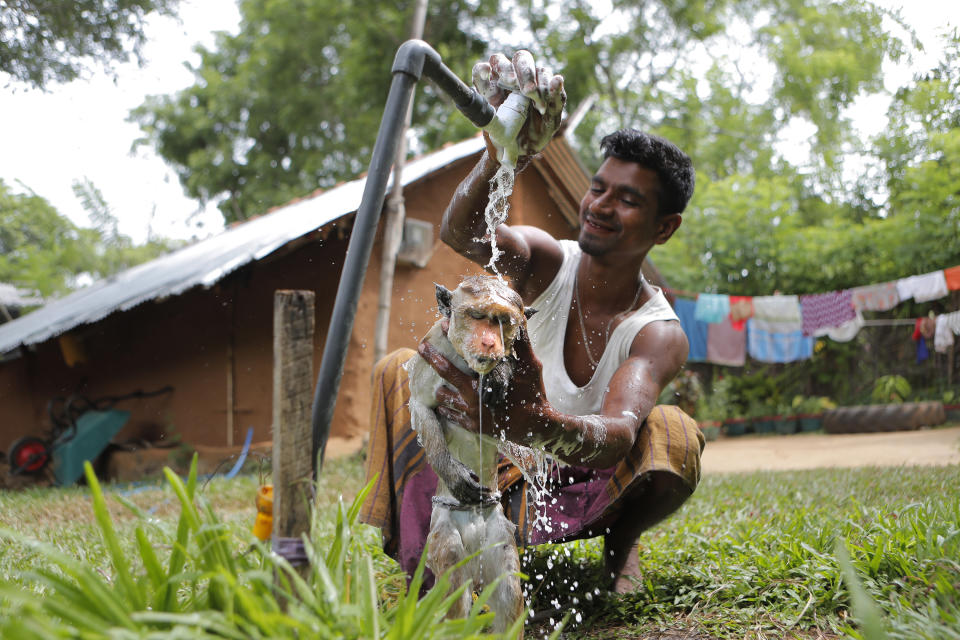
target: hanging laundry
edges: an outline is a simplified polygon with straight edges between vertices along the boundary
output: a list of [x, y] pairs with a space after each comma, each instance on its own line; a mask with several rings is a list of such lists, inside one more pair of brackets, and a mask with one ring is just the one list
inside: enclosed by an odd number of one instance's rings
[[837, 342], [848, 342], [854, 338], [865, 324], [862, 314], [857, 311], [855, 317], [837, 327], [819, 329], [814, 333], [814, 337], [826, 336]]
[[960, 290], [960, 265], [943, 270], [944, 271], [944, 275], [948, 290], [954, 291], [956, 290]]
[[949, 313], [936, 316], [936, 324], [934, 340], [934, 349], [939, 353], [946, 353], [952, 348], [955, 342], [954, 334], [960, 334], [960, 311]]
[[695, 318], [696, 303], [692, 299], [676, 298], [674, 302], [674, 310], [680, 320], [681, 326], [688, 339], [689, 351], [687, 360], [691, 362], [700, 362], [705, 361], [707, 357], [708, 323], [700, 321]]
[[745, 331], [746, 321], [754, 315], [754, 310], [751, 296], [737, 296], [731, 295], [729, 300], [730, 306], [730, 312], [729, 317], [732, 327], [738, 331]]
[[852, 301], [856, 311], [885, 311], [893, 308], [901, 301], [895, 281], [886, 283], [876, 284], [852, 288]]
[[748, 323], [753, 323], [757, 329], [770, 333], [780, 333], [785, 334], [802, 330], [802, 320], [799, 299], [797, 295], [774, 295], [772, 296], [756, 296], [752, 299], [754, 311], [754, 316]]
[[925, 274], [912, 276], [898, 280], [896, 284], [900, 300], [904, 301], [912, 298], [917, 302], [924, 302], [938, 299], [947, 295], [948, 291], [943, 269]]
[[697, 296], [695, 315], [696, 319], [704, 322], [713, 323], [722, 322], [730, 312], [730, 305], [729, 296], [725, 294], [716, 294], [702, 293]]
[[747, 348], [749, 356], [757, 361], [773, 363], [781, 362], [790, 362], [812, 358], [814, 338], [803, 335], [800, 329], [787, 333], [773, 333], [758, 327], [758, 323], [756, 317], [747, 321]]
[[852, 292], [847, 290], [817, 294], [799, 296], [801, 308], [803, 334], [807, 336], [815, 335], [818, 330], [838, 327], [855, 318], [856, 314], [852, 304]]
[[742, 329], [737, 329], [727, 317], [723, 322], [708, 324], [706, 361], [713, 363], [728, 366], [744, 366], [746, 362], [746, 332]]

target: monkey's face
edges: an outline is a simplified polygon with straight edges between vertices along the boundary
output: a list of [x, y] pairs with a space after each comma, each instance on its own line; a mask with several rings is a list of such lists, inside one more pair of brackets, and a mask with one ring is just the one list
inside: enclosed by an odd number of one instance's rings
[[523, 310], [491, 291], [485, 291], [483, 296], [465, 292], [459, 287], [453, 294], [449, 324], [447, 335], [452, 344], [475, 372], [482, 374], [489, 373], [502, 359], [511, 354], [514, 340], [521, 326], [525, 324]]

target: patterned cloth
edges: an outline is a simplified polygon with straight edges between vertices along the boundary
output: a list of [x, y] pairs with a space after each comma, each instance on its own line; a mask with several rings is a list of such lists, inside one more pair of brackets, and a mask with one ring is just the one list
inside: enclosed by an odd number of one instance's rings
[[778, 363], [791, 362], [812, 357], [814, 339], [803, 335], [799, 329], [788, 333], [773, 333], [757, 327], [757, 319], [749, 319], [747, 326], [747, 349], [750, 357], [761, 362]]
[[[642, 485], [650, 472], [666, 472], [680, 477], [693, 492], [700, 479], [700, 456], [705, 440], [696, 423], [675, 406], [657, 406], [643, 424], [632, 450], [617, 466], [601, 470], [565, 466], [552, 469], [551, 496], [556, 499], [550, 506], [530, 504], [527, 484], [517, 468], [505, 460], [500, 463], [500, 487], [505, 514], [517, 524], [518, 545], [571, 540], [599, 535], [619, 517], [625, 497]], [[360, 520], [381, 529], [384, 550], [411, 575], [418, 564], [428, 532], [437, 479], [410, 425], [408, 379], [402, 364], [416, 353], [408, 348], [389, 354], [375, 366], [373, 382], [374, 401], [371, 410], [371, 429], [366, 468], [367, 480], [379, 476], [360, 513]], [[544, 513], [553, 525], [549, 530], [542, 525]]]
[[857, 311], [885, 311], [893, 308], [901, 301], [897, 289], [896, 282], [888, 282], [863, 286], [852, 289], [852, 300], [854, 307]]
[[917, 302], [924, 302], [938, 299], [947, 295], [948, 290], [943, 270], [912, 276], [898, 280], [896, 284], [900, 300], [904, 301], [912, 298]]
[[960, 290], [960, 265], [943, 270], [947, 288], [951, 291]]
[[798, 295], [775, 295], [771, 296], [753, 296], [754, 316], [749, 322], [758, 330], [770, 333], [789, 333], [802, 330], [802, 318]]
[[680, 320], [681, 326], [687, 337], [689, 346], [688, 362], [702, 362], [706, 360], [707, 356], [708, 326], [712, 326], [707, 323], [696, 319], [695, 314], [696, 302], [690, 299], [676, 298], [674, 302], [674, 310]]
[[852, 303], [852, 292], [847, 290], [819, 294], [801, 295], [800, 300], [802, 319], [802, 331], [805, 336], [815, 335], [819, 329], [829, 329], [839, 327], [856, 318], [856, 313]]
[[746, 321], [754, 315], [754, 310], [752, 297], [748, 296], [730, 296], [730, 312], [729, 317], [732, 327], [738, 331], [745, 331]]
[[722, 294], [716, 294], [702, 293], [697, 296], [695, 315], [696, 319], [708, 323], [717, 323], [721, 322], [726, 318], [730, 311], [730, 300], [728, 295]]

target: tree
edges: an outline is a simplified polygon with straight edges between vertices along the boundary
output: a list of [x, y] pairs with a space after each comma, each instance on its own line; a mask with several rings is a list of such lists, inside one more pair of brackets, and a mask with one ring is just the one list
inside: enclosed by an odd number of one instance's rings
[[[900, 41], [881, 30], [881, 12], [860, 0], [696, 0], [680, 3], [664, 0], [618, 2], [606, 15], [594, 3], [578, 0], [500, 2], [496, 0], [445, 0], [431, 3], [424, 36], [460, 76], [468, 80], [472, 63], [494, 51], [528, 48], [555, 71], [565, 74], [571, 109], [593, 93], [599, 98], [575, 133], [580, 152], [593, 160], [600, 134], [625, 125], [661, 131], [688, 149], [706, 179], [721, 179], [739, 172], [777, 172], [783, 161], [774, 150], [782, 131], [800, 119], [816, 126], [810, 170], [804, 172], [807, 192], [833, 194], [839, 187], [837, 157], [850, 140], [843, 110], [857, 95], [880, 88], [880, 63], [901, 54]], [[132, 114], [162, 157], [172, 164], [189, 194], [204, 201], [218, 200], [227, 221], [243, 219], [291, 199], [356, 175], [366, 168], [389, 81], [389, 62], [403, 38], [410, 8], [407, 1], [391, 7], [365, 0], [337, 3], [330, 0], [243, 1], [240, 34], [220, 37], [214, 50], [202, 50], [195, 85], [173, 96], [154, 97]], [[420, 151], [469, 134], [474, 128], [425, 82], [413, 124]]]
[[167, 240], [152, 240], [144, 245], [135, 246], [129, 238], [117, 232], [116, 219], [105, 205], [101, 193], [88, 181], [75, 185], [75, 190], [96, 222], [98, 228], [80, 228], [58, 212], [43, 198], [31, 192], [17, 193], [0, 180], [0, 281], [38, 292], [45, 297], [63, 294], [75, 288], [82, 275], [102, 278], [171, 250], [180, 243]]
[[[200, 48], [201, 63], [193, 70], [197, 83], [175, 95], [151, 98], [132, 114], [161, 155], [174, 167], [189, 195], [204, 201], [222, 200], [219, 205], [227, 221], [242, 220], [297, 197], [355, 176], [366, 168], [391, 80], [391, 62], [406, 33], [411, 2], [385, 3], [374, 0], [289, 0], [285, 1], [245, 0], [241, 4], [241, 23], [238, 35], [219, 34], [215, 49]], [[480, 24], [495, 19], [497, 0], [449, 0], [429, 6], [424, 39], [435, 44], [446, 65], [467, 75], [474, 61], [487, 55], [486, 43], [473, 35]], [[427, 148], [439, 142], [468, 135], [473, 127], [454, 110], [448, 99], [424, 82], [415, 107], [414, 124]]]
[[96, 259], [90, 248], [91, 237], [61, 215], [43, 198], [32, 193], [24, 194], [15, 193], [0, 180], [0, 281], [37, 291], [45, 297], [69, 291], [77, 274], [94, 271]]
[[54, 82], [67, 82], [76, 78], [90, 61], [94, 60], [108, 67], [114, 62], [126, 62], [133, 56], [140, 60], [141, 49], [146, 40], [144, 29], [145, 20], [151, 14], [172, 15], [179, 0], [75, 0], [68, 2], [41, 0], [17, 0], [4, 3], [0, 15], [0, 70], [16, 80], [37, 88], [44, 88]]

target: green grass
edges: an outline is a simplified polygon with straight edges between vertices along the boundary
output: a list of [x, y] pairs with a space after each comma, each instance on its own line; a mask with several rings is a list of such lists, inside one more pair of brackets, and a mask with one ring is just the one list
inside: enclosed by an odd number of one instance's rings
[[[839, 637], [960, 639], [960, 466], [709, 475], [681, 511], [642, 537], [640, 564], [646, 579], [635, 594], [619, 598], [604, 593], [599, 572], [599, 540], [528, 549], [522, 558], [534, 611], [559, 608], [572, 616], [562, 638], [830, 638]], [[98, 524], [87, 488], [0, 493], [3, 526], [18, 536], [49, 542], [109, 585], [131, 620], [157, 634], [190, 627], [186, 618], [145, 617], [136, 606], [157, 600], [166, 580], [177, 584], [176, 616], [201, 615], [211, 627], [204, 633], [255, 637], [266, 623], [242, 609], [250, 599], [271, 613], [269, 629], [288, 629], [262, 576], [274, 569], [259, 551], [250, 552], [257, 476], [244, 476], [228, 481], [218, 478], [194, 490], [211, 506], [197, 510], [189, 545], [176, 545], [183, 502], [168, 482], [124, 496], [137, 508], [125, 508], [115, 499], [125, 488], [107, 488]], [[371, 610], [370, 597], [376, 601], [378, 633], [410, 634], [402, 624], [418, 611], [430, 621], [443, 606], [441, 594], [416, 606], [395, 564], [379, 551], [377, 531], [350, 522], [349, 509], [337, 507], [340, 493], [348, 504], [363, 486], [361, 460], [354, 458], [328, 463], [317, 490], [325, 507], [314, 520], [315, 554], [325, 557], [334, 546], [344, 559], [330, 565], [329, 580], [315, 575], [306, 593], [292, 584], [289, 597], [300, 603], [291, 612], [298, 624], [321, 624], [332, 611], [349, 622], [344, 637], [370, 637], [374, 628], [361, 626], [354, 612]], [[65, 587], [53, 578], [23, 573], [53, 565], [52, 576], [71, 575], [45, 551], [18, 538], [0, 539], [0, 586], [26, 587], [55, 600]], [[323, 592], [344, 591], [346, 600], [324, 610], [310, 594]], [[425, 637], [456, 637], [467, 630], [431, 624]], [[173, 580], [168, 563], [177, 548], [184, 554], [184, 570]], [[21, 622], [41, 613], [37, 605], [19, 605]], [[144, 546], [154, 549], [159, 569], [148, 570]], [[528, 625], [528, 637], [542, 637], [553, 627]]]

